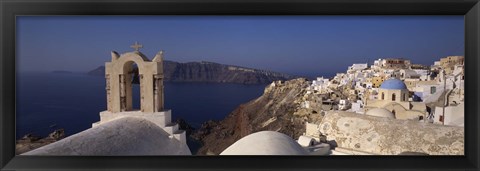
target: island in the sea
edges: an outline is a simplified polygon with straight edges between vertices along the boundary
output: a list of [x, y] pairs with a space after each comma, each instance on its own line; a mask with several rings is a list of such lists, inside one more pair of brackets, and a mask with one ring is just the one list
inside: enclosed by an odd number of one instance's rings
[[[277, 80], [283, 80], [283, 81], [291, 79], [296, 77], [290, 75], [277, 72], [270, 71], [250, 68], [231, 65], [221, 64], [213, 62], [208, 62], [204, 61], [200, 62], [191, 62], [183, 63], [165, 60], [164, 63], [163, 61], [165, 81], [170, 82], [193, 82], [216, 83], [228, 83], [251, 84], [267, 84]], [[101, 76], [105, 76], [105, 66], [99, 66], [99, 67], [88, 72], [89, 75]], [[134, 71], [138, 73], [138, 70]]]

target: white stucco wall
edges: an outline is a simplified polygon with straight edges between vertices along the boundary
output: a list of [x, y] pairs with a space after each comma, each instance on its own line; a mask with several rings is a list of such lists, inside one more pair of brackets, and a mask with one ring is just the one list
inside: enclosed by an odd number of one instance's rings
[[[445, 107], [445, 111], [444, 122], [445, 125], [459, 126], [463, 127], [464, 125], [464, 103], [463, 103], [456, 106], [449, 106]], [[434, 123], [439, 124], [443, 124], [442, 120], [441, 122], [439, 117], [443, 115], [443, 107], [435, 107], [434, 119]]]

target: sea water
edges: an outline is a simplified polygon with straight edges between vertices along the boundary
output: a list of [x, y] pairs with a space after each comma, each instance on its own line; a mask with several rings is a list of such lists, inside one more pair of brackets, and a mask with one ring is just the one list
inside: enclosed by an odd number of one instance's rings
[[[67, 136], [77, 133], [90, 128], [92, 123], [99, 121], [99, 112], [106, 110], [106, 102], [105, 77], [92, 76], [81, 73], [17, 73], [16, 80], [16, 138], [18, 139], [29, 133], [44, 137], [56, 129], [63, 128]], [[215, 83], [173, 83], [165, 82], [165, 109], [172, 109], [172, 121], [181, 118], [195, 128], [199, 128], [203, 122], [210, 120], [220, 120], [224, 118], [238, 106], [249, 101], [261, 96], [266, 85], [250, 85]], [[133, 84], [133, 107], [138, 109], [140, 104], [139, 95], [139, 85]]]

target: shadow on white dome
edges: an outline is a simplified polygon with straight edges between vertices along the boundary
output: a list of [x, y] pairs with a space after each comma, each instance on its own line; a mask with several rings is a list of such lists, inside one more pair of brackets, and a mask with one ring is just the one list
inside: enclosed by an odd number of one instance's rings
[[307, 151], [303, 148], [293, 139], [285, 134], [273, 131], [260, 131], [262, 132], [257, 132], [244, 137], [233, 144], [223, 151], [220, 155], [308, 155]]

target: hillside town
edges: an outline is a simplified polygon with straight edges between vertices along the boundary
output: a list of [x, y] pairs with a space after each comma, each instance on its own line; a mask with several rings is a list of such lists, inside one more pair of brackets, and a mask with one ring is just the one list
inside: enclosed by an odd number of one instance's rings
[[[399, 58], [376, 59], [373, 64], [363, 63], [354, 64], [348, 67], [346, 73], [338, 73], [331, 79], [320, 77], [312, 81], [306, 91], [304, 100], [301, 104], [301, 108], [312, 110], [325, 116], [326, 113], [334, 113], [344, 116], [366, 115], [381, 118], [387, 118], [386, 123], [392, 125], [401, 122], [405, 125], [409, 124], [410, 129], [404, 130], [409, 133], [414, 132], [415, 122], [422, 126], [423, 131], [430, 123], [435, 129], [440, 130], [442, 126], [446, 127], [463, 129], [464, 123], [464, 56], [448, 56], [434, 62], [430, 67], [418, 64], [412, 64], [410, 60]], [[327, 131], [320, 122], [307, 122], [305, 134], [299, 138], [299, 143], [302, 139], [307, 143], [303, 146], [309, 146], [320, 140], [322, 136]], [[383, 154], [382, 150], [378, 151], [361, 148], [358, 144], [351, 147], [346, 154], [365, 154], [361, 151], [375, 154]], [[341, 134], [351, 134], [344, 137], [352, 139], [354, 132], [347, 132]], [[429, 153], [444, 154], [449, 154], [436, 151]], [[429, 154], [424, 150], [413, 150]], [[400, 131], [398, 127], [390, 131]]]
[[[382, 117], [391, 117], [397, 119], [413, 119], [434, 124], [450, 125], [457, 126], [463, 126], [464, 90], [464, 56], [448, 56], [437, 61], [431, 66], [425, 66], [418, 64], [411, 64], [410, 60], [404, 59], [396, 59], [392, 58], [375, 60], [371, 67], [367, 63], [359, 64], [354, 64], [347, 69], [346, 73], [339, 73], [332, 79], [328, 79], [320, 77], [312, 81], [311, 86], [307, 90], [307, 94], [314, 94], [322, 97], [323, 104], [321, 110], [327, 110], [332, 109], [353, 112], [359, 114], [376, 115], [371, 110], [378, 108], [388, 110], [393, 115], [387, 115]], [[311, 101], [304, 101], [304, 107], [309, 109]]]

